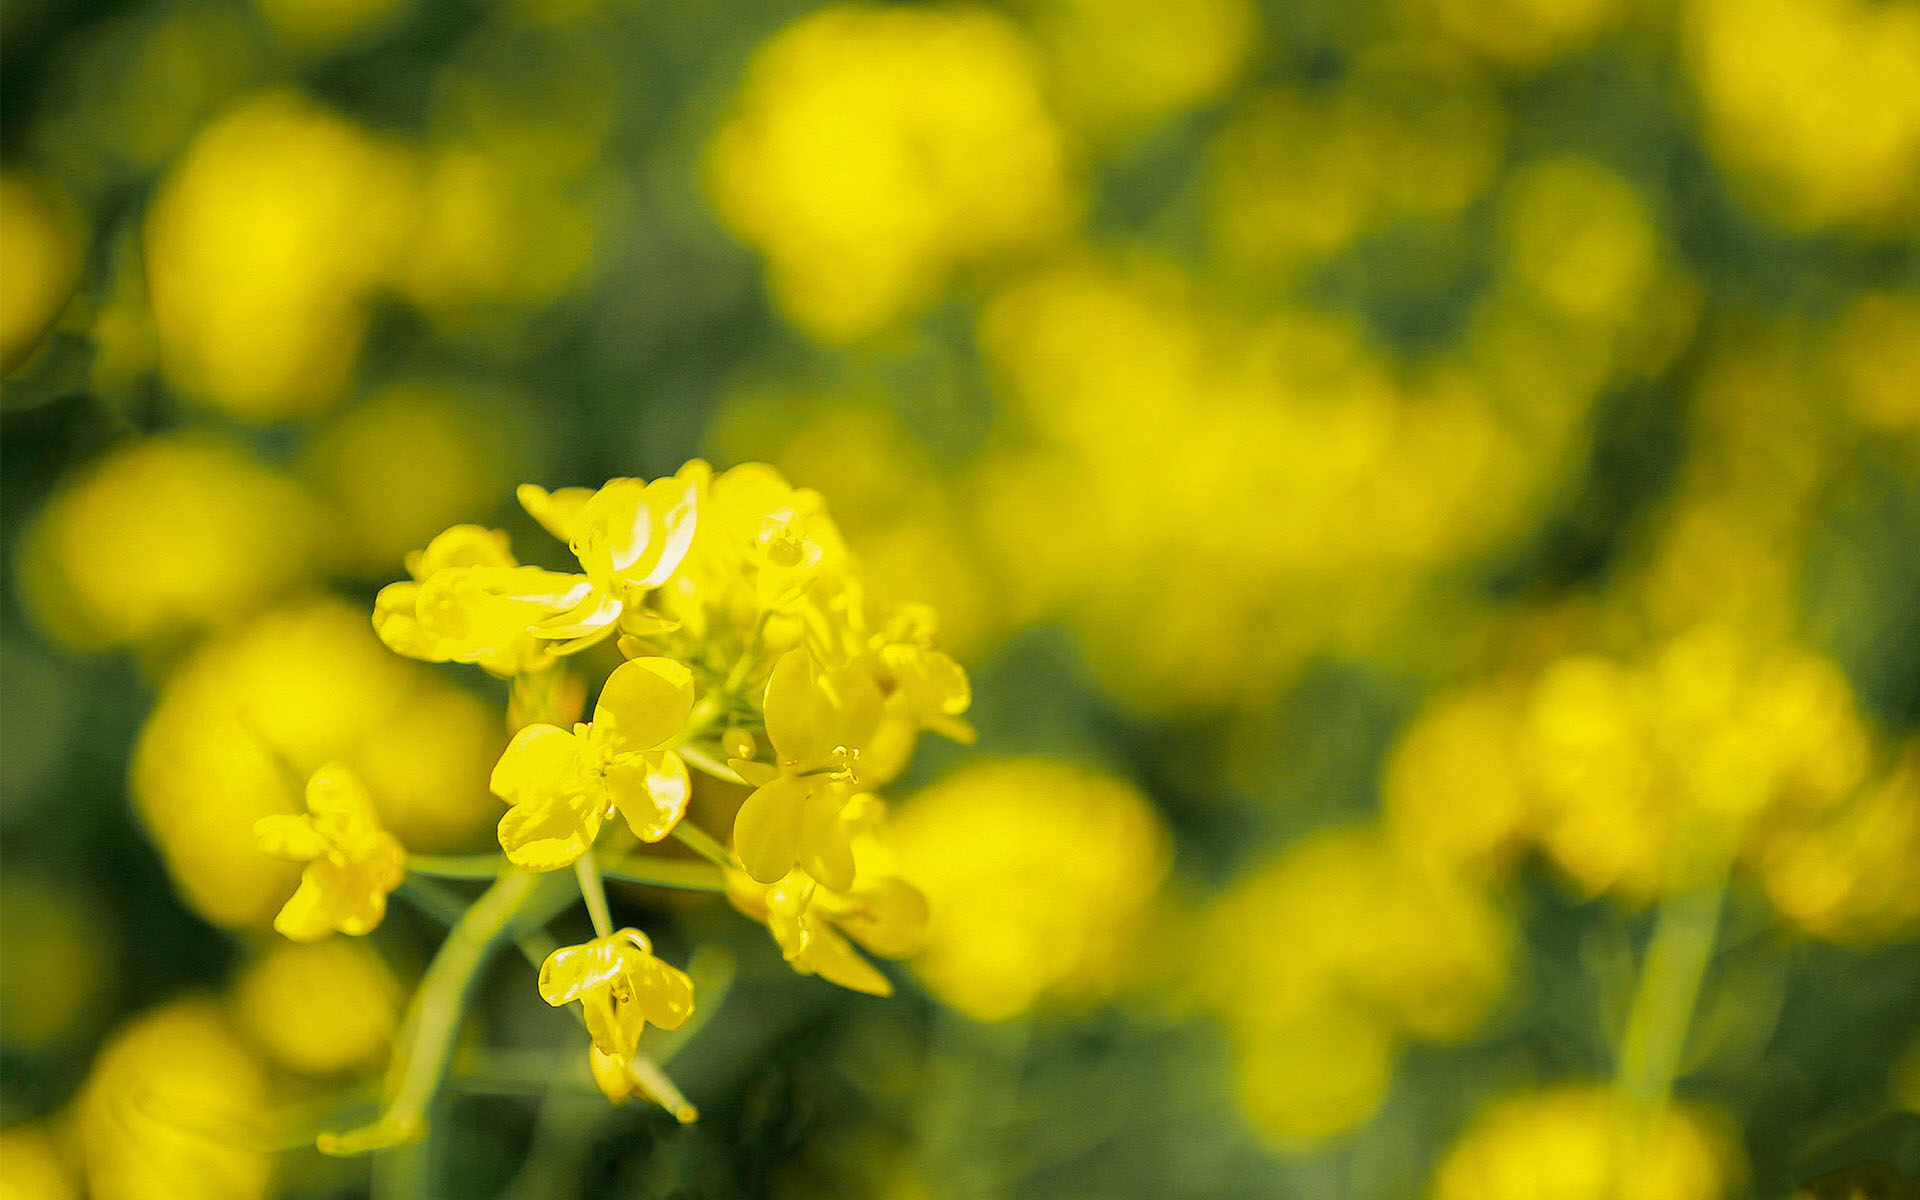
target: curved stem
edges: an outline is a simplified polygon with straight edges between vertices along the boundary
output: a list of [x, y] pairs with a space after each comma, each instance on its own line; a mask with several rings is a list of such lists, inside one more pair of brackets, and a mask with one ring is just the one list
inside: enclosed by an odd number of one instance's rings
[[459, 856], [410, 854], [406, 860], [406, 869], [411, 873], [442, 878], [486, 880], [494, 879], [510, 865], [502, 855], [492, 854], [458, 855]]
[[523, 915], [534, 915], [543, 893], [553, 893], [548, 877], [515, 869], [503, 873], [465, 912], [449, 933], [427, 969], [408, 1009], [387, 1081], [388, 1105], [372, 1123], [349, 1130], [323, 1133], [315, 1140], [321, 1152], [332, 1155], [354, 1155], [415, 1140], [424, 1134], [427, 1108], [446, 1074], [474, 980], [495, 945]]

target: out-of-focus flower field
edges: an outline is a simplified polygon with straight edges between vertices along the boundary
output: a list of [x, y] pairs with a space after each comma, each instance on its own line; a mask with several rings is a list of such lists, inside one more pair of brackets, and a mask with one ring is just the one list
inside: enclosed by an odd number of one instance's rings
[[[0, 14], [0, 554], [0, 1196], [10, 1200], [645, 1197], [1460, 1200], [1867, 1200], [1920, 1194], [1920, 3], [1915, 0], [1053, 0], [891, 5], [580, 0], [16, 0]], [[346, 764], [409, 852], [453, 856], [492, 848], [504, 685], [390, 653], [369, 622], [375, 598], [443, 528], [469, 522], [540, 539], [514, 490], [669, 475], [689, 459], [767, 463], [821, 494], [877, 595], [929, 605], [972, 682], [973, 747], [928, 740], [891, 790], [885, 852], [928, 899], [927, 939], [882, 1000], [792, 973], [765, 931], [698, 897], [615, 887], [614, 898], [703, 989], [699, 1028], [649, 1038], [701, 1120], [605, 1103], [582, 1068], [578, 1025], [544, 1005], [511, 955], [483, 977], [425, 1140], [356, 1160], [322, 1156], [304, 1129], [374, 1097], [441, 926], [403, 903], [374, 934], [293, 944], [272, 929], [301, 872], [259, 851], [255, 821], [301, 810], [279, 762]]]

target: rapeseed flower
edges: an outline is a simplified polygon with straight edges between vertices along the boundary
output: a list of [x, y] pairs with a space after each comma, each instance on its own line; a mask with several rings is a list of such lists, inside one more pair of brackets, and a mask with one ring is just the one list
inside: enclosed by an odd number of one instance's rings
[[650, 843], [665, 838], [684, 814], [690, 793], [686, 765], [670, 747], [683, 730], [695, 700], [692, 675], [684, 665], [668, 658], [646, 657], [629, 660], [614, 670], [602, 688], [591, 722], [578, 724], [571, 731], [549, 724], [531, 724], [517, 733], [493, 770], [490, 788], [511, 807], [498, 826], [499, 841], [513, 864], [532, 870], [548, 870], [571, 865], [592, 846], [603, 821], [617, 811], [637, 838]]
[[329, 762], [314, 773], [305, 787], [306, 814], [265, 816], [255, 823], [254, 831], [262, 850], [273, 857], [306, 864], [299, 888], [275, 917], [274, 928], [293, 941], [313, 942], [337, 931], [359, 936], [371, 931], [384, 918], [387, 895], [404, 879], [406, 854], [399, 841], [381, 826], [373, 802], [363, 785], [344, 765]]
[[663, 1029], [677, 1029], [692, 1012], [694, 1001], [692, 982], [684, 973], [655, 957], [648, 937], [628, 927], [579, 945], [554, 950], [541, 966], [538, 983], [540, 996], [554, 1008], [578, 1001], [595, 1051], [610, 1065], [623, 1066], [634, 1058], [642, 1032], [648, 1023]]

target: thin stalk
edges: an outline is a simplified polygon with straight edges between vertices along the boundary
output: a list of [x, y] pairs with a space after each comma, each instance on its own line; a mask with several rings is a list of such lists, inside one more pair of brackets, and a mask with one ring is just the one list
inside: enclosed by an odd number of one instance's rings
[[727, 763], [695, 745], [683, 745], [676, 751], [687, 764], [716, 779], [734, 784], [746, 783]]
[[409, 854], [406, 861], [406, 868], [410, 873], [452, 879], [492, 880], [510, 865], [501, 854], [460, 855], [456, 856]]
[[1622, 1094], [1642, 1112], [1655, 1111], [1664, 1103], [1678, 1074], [1695, 1009], [1717, 937], [1725, 895], [1723, 871], [1710, 882], [1662, 901], [1641, 969], [1622, 1044], [1616, 1082]]
[[600, 862], [600, 870], [603, 878], [620, 882], [674, 890], [709, 892], [723, 892], [726, 887], [724, 877], [710, 862], [635, 856], [619, 856]]
[[427, 1109], [446, 1074], [474, 981], [494, 946], [533, 903], [542, 890], [543, 876], [513, 869], [504, 873], [468, 908], [448, 934], [428, 968], [408, 1008], [387, 1081], [388, 1105], [372, 1123], [352, 1129], [322, 1133], [315, 1141], [320, 1151], [332, 1155], [353, 1155], [417, 1140], [424, 1134]]
[[689, 821], [683, 820], [674, 827], [673, 836], [682, 843], [716, 866], [720, 867], [723, 871], [733, 866], [732, 856], [715, 838]]
[[614, 930], [602, 879], [593, 855], [589, 853], [576, 860], [575, 871], [581, 893], [588, 909], [596, 936], [600, 938], [608, 937]]

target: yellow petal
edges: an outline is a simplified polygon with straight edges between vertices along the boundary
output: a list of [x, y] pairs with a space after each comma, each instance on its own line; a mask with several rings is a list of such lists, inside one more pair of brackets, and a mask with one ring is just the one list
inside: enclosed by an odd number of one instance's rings
[[620, 664], [607, 679], [593, 713], [593, 738], [611, 755], [656, 750], [681, 732], [690, 714], [695, 698], [690, 669], [675, 660], [662, 657], [642, 657]]
[[897, 959], [913, 954], [924, 942], [928, 917], [928, 907], [924, 895], [905, 881], [895, 878], [886, 878], [859, 888], [848, 910], [835, 915], [836, 924], [867, 949], [883, 957]]
[[543, 1000], [556, 1007], [577, 1000], [587, 989], [606, 987], [625, 969], [625, 956], [632, 949], [617, 942], [616, 935], [554, 950], [543, 963], [538, 977], [538, 988]]
[[634, 583], [645, 588], [657, 587], [671, 577], [685, 557], [696, 531], [698, 483], [694, 479], [677, 476], [655, 480], [643, 489], [643, 501], [656, 524], [656, 534], [644, 558], [630, 565], [628, 569]]
[[301, 884], [275, 917], [274, 929], [290, 940], [298, 942], [319, 941], [335, 932], [333, 905], [314, 874], [310, 871], [303, 874]]
[[831, 785], [819, 785], [811, 790], [804, 805], [804, 819], [797, 857], [800, 867], [830, 891], [843, 891], [853, 886], [855, 867], [849, 830], [841, 817], [841, 790]]
[[502, 818], [497, 827], [498, 839], [509, 862], [527, 870], [552, 870], [569, 866], [590, 848], [603, 821], [600, 805], [583, 796], [516, 803]]
[[824, 978], [843, 987], [878, 996], [890, 996], [893, 989], [889, 980], [854, 950], [849, 942], [836, 931], [823, 926], [817, 929], [809, 940], [806, 952], [796, 964], [809, 968]]
[[826, 727], [830, 720], [823, 694], [816, 685], [818, 669], [810, 652], [804, 649], [787, 651], [777, 662], [769, 678], [764, 697], [764, 716], [768, 738], [779, 760], [805, 769], [823, 764], [834, 747], [828, 739]]
[[664, 839], [684, 815], [690, 798], [690, 780], [683, 761], [670, 751], [627, 756], [615, 762], [606, 775], [606, 786], [615, 804], [636, 837], [649, 844]]
[[427, 634], [417, 619], [417, 604], [421, 585], [410, 581], [394, 583], [382, 588], [376, 597], [372, 621], [376, 634], [385, 645], [400, 655], [424, 661], [445, 661], [439, 652], [439, 642]]
[[614, 627], [624, 610], [620, 600], [608, 593], [592, 591], [574, 608], [555, 615], [532, 626], [530, 632], [536, 637], [546, 640], [565, 640], [602, 637]]
[[552, 492], [533, 484], [523, 484], [517, 490], [516, 495], [524, 510], [556, 538], [564, 542], [572, 541], [574, 520], [581, 509], [594, 494], [592, 489], [576, 487], [559, 489]]
[[408, 556], [408, 568], [415, 578], [422, 580], [433, 574], [450, 568], [477, 566], [500, 567], [516, 567], [518, 563], [511, 551], [509, 538], [505, 532], [470, 524], [452, 526], [435, 537], [421, 553]]
[[521, 729], [510, 742], [491, 772], [490, 790], [510, 805], [546, 800], [583, 790], [580, 771], [581, 740], [573, 733], [550, 724], [534, 724]]
[[694, 1001], [692, 982], [686, 974], [651, 955], [634, 964], [632, 973], [636, 1002], [647, 1021], [662, 1029], [677, 1029], [693, 1011]]
[[379, 826], [377, 811], [364, 785], [350, 769], [338, 762], [330, 762], [317, 769], [309, 779], [305, 791], [307, 810], [317, 818], [337, 823], [342, 828], [355, 830]]
[[736, 817], [734, 829], [735, 850], [748, 874], [761, 883], [775, 883], [794, 866], [802, 828], [803, 808], [808, 789], [805, 781], [785, 774], [751, 792]]
[[623, 1106], [636, 1091], [628, 1073], [626, 1061], [604, 1053], [596, 1046], [589, 1046], [589, 1064], [590, 1072], [596, 1084], [609, 1101], [616, 1106]]
[[305, 862], [324, 854], [327, 848], [326, 840], [316, 831], [310, 818], [303, 815], [270, 815], [256, 821], [253, 831], [262, 852], [274, 857], [297, 862]]

